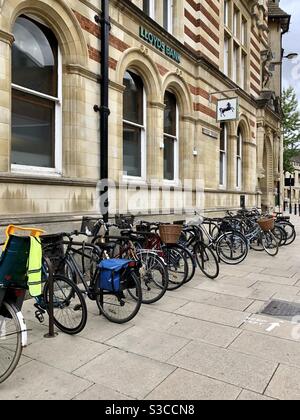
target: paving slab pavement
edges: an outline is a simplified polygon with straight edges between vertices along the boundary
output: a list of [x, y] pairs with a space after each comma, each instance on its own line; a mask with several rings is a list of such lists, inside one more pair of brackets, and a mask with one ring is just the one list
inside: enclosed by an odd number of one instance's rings
[[213, 282], [198, 272], [193, 281], [175, 292], [169, 292], [165, 298], [156, 304], [143, 307], [137, 317], [126, 325], [113, 325], [98, 315], [98, 310], [94, 302], [88, 302], [89, 318], [86, 329], [77, 337], [69, 337], [59, 332], [58, 337], [50, 340], [44, 338], [47, 328], [35, 319], [32, 300], [25, 303], [23, 312], [29, 327], [29, 347], [25, 349], [18, 368], [5, 384], [0, 385], [0, 400], [37, 399], [115, 400], [130, 399], [169, 399], [173, 400], [194, 399], [262, 400], [275, 399], [300, 399], [300, 340], [294, 329], [300, 327], [288, 321], [259, 314], [261, 310], [272, 297], [300, 303], [300, 217], [293, 218], [297, 226], [298, 238], [294, 244], [280, 251], [278, 256], [273, 258], [263, 253], [252, 252], [244, 263], [236, 267], [221, 265], [219, 278]]

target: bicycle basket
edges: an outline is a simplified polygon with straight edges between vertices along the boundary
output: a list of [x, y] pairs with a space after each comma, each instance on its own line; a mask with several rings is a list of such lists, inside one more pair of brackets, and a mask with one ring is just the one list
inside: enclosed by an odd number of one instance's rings
[[30, 237], [15, 236], [11, 235], [8, 240], [6, 247], [2, 254], [0, 258], [0, 288], [7, 288], [26, 289], [28, 288], [27, 281], [28, 281], [27, 276], [28, 262], [30, 250]]
[[99, 288], [106, 291], [118, 293], [121, 289], [121, 278], [124, 271], [128, 267], [131, 262], [130, 260], [120, 259], [111, 259], [107, 260], [103, 260], [99, 265], [100, 269]]
[[159, 230], [160, 236], [162, 241], [166, 244], [175, 244], [177, 243], [179, 239], [183, 229], [183, 225], [160, 225]]
[[275, 225], [275, 220], [272, 218], [262, 218], [257, 221], [257, 222], [261, 228], [264, 232], [272, 231], [274, 229]]

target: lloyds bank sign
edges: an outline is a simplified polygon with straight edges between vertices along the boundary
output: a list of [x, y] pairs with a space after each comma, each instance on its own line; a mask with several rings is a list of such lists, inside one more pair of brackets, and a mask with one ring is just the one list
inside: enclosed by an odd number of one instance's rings
[[146, 41], [146, 42], [154, 47], [165, 55], [178, 63], [182, 62], [181, 61], [181, 57], [179, 53], [169, 46], [159, 38], [141, 26], [140, 29], [140, 38]]

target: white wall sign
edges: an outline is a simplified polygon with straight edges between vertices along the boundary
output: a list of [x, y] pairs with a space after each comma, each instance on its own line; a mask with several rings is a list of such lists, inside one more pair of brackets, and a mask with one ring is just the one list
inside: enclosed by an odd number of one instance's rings
[[218, 101], [217, 106], [217, 121], [220, 122], [224, 121], [237, 120], [239, 117], [239, 105], [238, 98], [226, 98], [228, 99], [223, 99]]

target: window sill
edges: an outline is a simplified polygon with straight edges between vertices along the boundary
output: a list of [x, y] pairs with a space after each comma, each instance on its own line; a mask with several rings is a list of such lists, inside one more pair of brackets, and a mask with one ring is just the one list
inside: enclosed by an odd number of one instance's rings
[[163, 180], [162, 183], [163, 187], [171, 187], [178, 188], [182, 187], [182, 186], [179, 180], [170, 181], [166, 180]]
[[11, 165], [11, 173], [14, 174], [31, 176], [35, 177], [48, 177], [46, 178], [53, 177], [58, 178], [62, 177], [62, 173], [57, 170], [57, 169], [38, 167], [25, 166], [19, 165], [13, 165], [15, 164]]
[[148, 186], [148, 184], [145, 178], [141, 177], [137, 177], [127, 176], [123, 175], [122, 180], [123, 183], [126, 183], [131, 185], [142, 186]]

